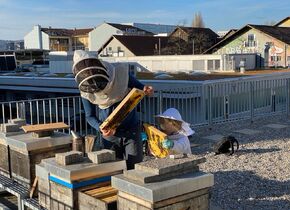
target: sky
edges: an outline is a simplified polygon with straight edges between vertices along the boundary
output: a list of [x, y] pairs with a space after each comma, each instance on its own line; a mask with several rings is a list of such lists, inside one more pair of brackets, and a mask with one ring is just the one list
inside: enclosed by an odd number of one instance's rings
[[0, 39], [9, 40], [14, 40], [23, 39], [26, 34], [31, 31], [34, 25], [41, 25], [42, 27], [65, 28], [86, 28], [95, 27], [104, 22], [125, 23], [131, 22], [146, 23], [154, 23], [176, 25], [190, 25], [195, 13], [200, 12], [203, 18], [206, 27], [210, 28], [215, 31], [222, 31], [234, 28], [238, 29], [247, 24], [264, 24], [271, 21], [279, 21], [290, 15], [290, 0], [0, 0]]

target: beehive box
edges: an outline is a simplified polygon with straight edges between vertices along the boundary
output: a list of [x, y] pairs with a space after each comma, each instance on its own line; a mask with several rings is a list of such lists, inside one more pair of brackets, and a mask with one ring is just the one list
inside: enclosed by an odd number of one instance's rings
[[79, 192], [79, 210], [89, 210], [93, 209], [104, 210], [117, 210], [117, 189], [111, 187], [111, 185], [107, 185], [102, 187], [90, 189], [85, 191]]
[[[9, 147], [11, 166], [12, 175], [13, 179], [28, 187], [32, 186], [35, 176], [35, 165], [41, 162], [41, 160], [47, 158], [54, 157], [56, 153], [66, 152], [71, 150], [71, 145], [72, 139], [70, 135], [62, 133], [56, 132], [52, 136], [40, 138], [33, 137], [31, 133], [17, 135], [6, 137], [6, 142]], [[8, 162], [8, 156], [4, 155], [3, 158], [3, 162]], [[6, 165], [3, 165], [4, 170]]]

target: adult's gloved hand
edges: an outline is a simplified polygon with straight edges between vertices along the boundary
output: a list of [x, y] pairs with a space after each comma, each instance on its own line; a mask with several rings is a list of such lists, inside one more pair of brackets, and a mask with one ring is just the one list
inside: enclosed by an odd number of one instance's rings
[[165, 149], [169, 149], [173, 148], [174, 144], [175, 143], [171, 140], [165, 139], [162, 143], [162, 147]]

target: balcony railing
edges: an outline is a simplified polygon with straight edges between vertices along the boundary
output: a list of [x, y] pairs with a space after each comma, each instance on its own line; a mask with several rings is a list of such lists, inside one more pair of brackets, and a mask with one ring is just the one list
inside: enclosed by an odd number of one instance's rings
[[[163, 112], [168, 108], [173, 107], [177, 108], [185, 121], [189, 122], [192, 126], [207, 125], [233, 120], [249, 119], [253, 121], [255, 117], [263, 115], [269, 115], [285, 113], [288, 115], [289, 111], [290, 74], [280, 74], [276, 76], [272, 75], [256, 78], [246, 78], [206, 82], [194, 85], [188, 88], [166, 89], [155, 91], [154, 96], [144, 98], [137, 108], [141, 122], [146, 122], [155, 124], [155, 115]], [[96, 133], [86, 122], [84, 109], [80, 97], [75, 96], [73, 97], [67, 97], [5, 102], [0, 103], [0, 123], [6, 123], [8, 119], [17, 118], [25, 118], [28, 124], [34, 124], [56, 122], [62, 121], [70, 125], [70, 128], [82, 134]]]

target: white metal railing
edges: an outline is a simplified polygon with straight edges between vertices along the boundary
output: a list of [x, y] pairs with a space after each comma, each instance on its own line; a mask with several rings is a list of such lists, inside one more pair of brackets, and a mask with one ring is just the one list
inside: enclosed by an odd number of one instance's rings
[[[204, 82], [205, 83], [192, 84], [191, 87], [174, 89], [166, 89], [155, 91], [154, 96], [144, 98], [137, 108], [141, 122], [155, 123], [155, 115], [163, 112], [168, 108], [173, 107], [177, 108], [180, 112], [185, 121], [189, 122], [192, 126], [203, 125], [210, 125], [217, 123], [233, 120], [248, 119], [253, 121], [255, 117], [263, 115], [271, 115], [281, 113], [289, 114], [289, 97], [290, 75], [269, 76], [256, 78], [245, 78]], [[34, 124], [63, 121], [69, 125], [74, 130], [82, 134], [94, 133], [94, 130], [86, 123], [85, 114], [80, 97], [76, 96], [66, 97], [29, 100], [4, 102], [0, 103], [0, 123], [6, 122], [10, 119], [18, 117], [26, 119], [28, 124]]]

